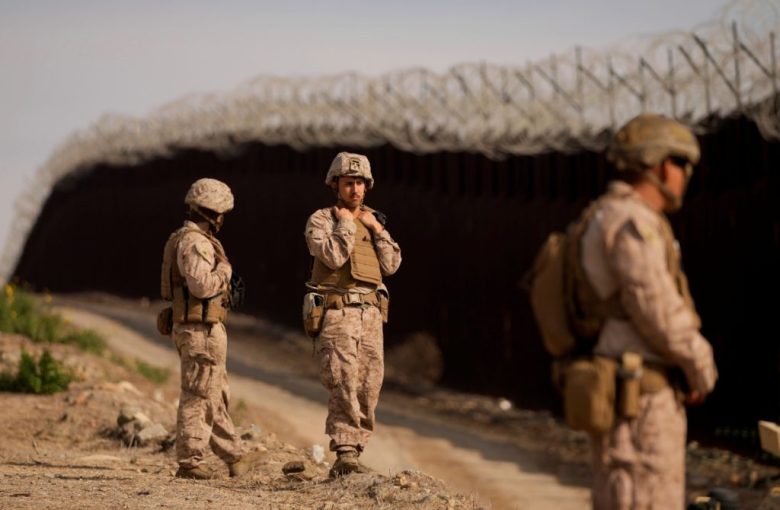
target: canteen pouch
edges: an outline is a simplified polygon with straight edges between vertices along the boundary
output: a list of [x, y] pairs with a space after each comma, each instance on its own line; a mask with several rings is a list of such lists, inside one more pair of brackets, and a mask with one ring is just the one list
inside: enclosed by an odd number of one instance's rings
[[304, 330], [309, 337], [315, 338], [319, 335], [324, 317], [325, 305], [325, 296], [314, 292], [310, 292], [304, 295], [302, 314]]
[[573, 430], [582, 430], [592, 435], [602, 435], [612, 428], [615, 418], [615, 398], [616, 388], [617, 362], [609, 358], [597, 356], [590, 358], [576, 359], [566, 369], [564, 388], [564, 413], [566, 422]]
[[642, 358], [639, 354], [632, 352], [625, 352], [622, 356], [620, 367], [618, 372], [619, 376], [618, 399], [617, 397], [619, 415], [624, 418], [636, 418], [639, 414], [641, 386], [641, 379], [643, 375]]
[[157, 317], [157, 328], [159, 333], [164, 336], [169, 336], [172, 334], [173, 326], [173, 312], [172, 307], [169, 306], [162, 309], [159, 313]]

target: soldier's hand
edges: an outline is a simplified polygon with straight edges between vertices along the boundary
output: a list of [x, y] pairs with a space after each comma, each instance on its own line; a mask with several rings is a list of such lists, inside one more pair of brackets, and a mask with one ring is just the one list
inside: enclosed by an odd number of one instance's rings
[[339, 220], [352, 219], [354, 219], [352, 213], [346, 208], [341, 207], [337, 206], [333, 206], [333, 210], [335, 214]]
[[373, 213], [366, 211], [362, 211], [358, 217], [359, 220], [368, 228], [377, 234], [383, 231], [384, 227], [380, 224], [376, 218]]
[[685, 403], [690, 406], [700, 405], [704, 402], [705, 398], [705, 394], [701, 392], [694, 390], [687, 394], [685, 398]]

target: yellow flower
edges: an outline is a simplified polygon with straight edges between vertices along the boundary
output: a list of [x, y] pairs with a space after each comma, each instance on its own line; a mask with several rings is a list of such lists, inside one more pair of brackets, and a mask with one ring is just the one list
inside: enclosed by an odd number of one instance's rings
[[4, 287], [4, 291], [6, 298], [9, 302], [13, 301], [15, 291], [14, 286], [10, 284], [6, 284]]

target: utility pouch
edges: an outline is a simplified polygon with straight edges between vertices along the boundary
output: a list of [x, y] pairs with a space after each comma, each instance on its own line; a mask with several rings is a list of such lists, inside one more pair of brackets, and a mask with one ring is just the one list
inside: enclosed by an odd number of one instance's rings
[[205, 309], [205, 313], [203, 313], [202, 322], [209, 324], [213, 324], [223, 322], [225, 322], [227, 315], [227, 308], [225, 304], [228, 298], [222, 295], [219, 295], [206, 300], [201, 300], [201, 310]]
[[383, 284], [381, 287], [377, 289], [377, 297], [378, 299], [380, 312], [382, 317], [383, 323], [387, 323], [389, 315], [389, 292]]
[[169, 306], [162, 309], [159, 313], [157, 317], [157, 328], [159, 333], [164, 336], [169, 336], [172, 334], [173, 326], [173, 310], [171, 306]]
[[617, 362], [609, 358], [596, 356], [591, 359], [587, 358], [575, 360], [567, 367], [564, 386], [564, 411], [566, 423], [574, 430], [582, 430], [593, 435], [602, 435], [611, 429], [614, 423], [615, 415], [615, 380], [617, 372]]
[[618, 405], [617, 410], [620, 416], [626, 418], [636, 418], [639, 414], [639, 409], [641, 389], [641, 381], [643, 374], [642, 359], [641, 355], [631, 352], [624, 352], [621, 359], [621, 364], [618, 372], [620, 384], [618, 388]]
[[198, 323], [203, 322], [204, 312], [204, 304], [203, 300], [196, 299], [190, 296], [187, 302], [186, 313], [186, 322], [191, 323]]
[[184, 294], [184, 288], [180, 287], [174, 287], [173, 292], [172, 310], [173, 322], [178, 324], [186, 322], [186, 302]]
[[311, 292], [304, 295], [302, 314], [303, 316], [303, 327], [309, 337], [315, 338], [319, 335], [324, 317], [325, 305], [325, 296], [316, 292]]

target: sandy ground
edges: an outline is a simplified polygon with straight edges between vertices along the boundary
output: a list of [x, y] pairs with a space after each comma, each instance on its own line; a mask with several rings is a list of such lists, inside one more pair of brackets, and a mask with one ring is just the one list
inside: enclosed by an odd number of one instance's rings
[[[456, 495], [440, 481], [421, 472], [369, 473], [334, 479], [328, 478], [329, 459], [323, 459], [284, 440], [273, 431], [283, 425], [261, 409], [243, 401], [232, 410], [251, 468], [248, 474], [238, 479], [227, 478], [227, 467], [212, 454], [206, 457], [204, 465], [218, 473], [214, 480], [196, 481], [175, 478], [176, 463], [169, 433], [145, 445], [123, 443], [117, 418], [123, 408], [131, 407], [143, 412], [148, 419], [170, 431], [174, 430], [178, 379], [171, 377], [167, 382], [154, 384], [144, 379], [133, 367], [132, 357], [119, 362], [114, 354], [102, 356], [84, 353], [72, 346], [55, 345], [50, 347], [55, 357], [79, 375], [79, 381], [71, 384], [66, 392], [46, 396], [0, 393], [0, 431], [0, 508], [28, 509], [51, 508], [235, 508], [344, 510], [370, 508], [431, 510], [436, 509], [475, 509], [480, 507], [472, 497]], [[0, 369], [15, 366], [22, 349], [39, 356], [43, 348], [22, 337], [0, 334]], [[284, 466], [293, 461], [304, 464], [303, 473], [289, 475], [284, 473]]]
[[[502, 509], [526, 508], [559, 510], [588, 508], [587, 473], [581, 471], [572, 483], [563, 483], [545, 457], [525, 451], [516, 444], [485, 436], [455, 425], [440, 417], [427, 416], [407, 401], [388, 399], [379, 410], [379, 428], [361, 459], [377, 472], [389, 474], [404, 470], [418, 470], [443, 480], [459, 492], [470, 495], [487, 508]], [[239, 399], [258, 407], [283, 440], [302, 448], [310, 448], [315, 444], [327, 446], [327, 436], [323, 434], [326, 394], [312, 374], [315, 364], [309, 355], [298, 369], [307, 373], [290, 373], [299, 363], [284, 356], [268, 357], [275, 349], [262, 345], [268, 341], [239, 321], [234, 328], [229, 324], [229, 362], [231, 390], [235, 401]], [[72, 305], [60, 307], [60, 312], [72, 323], [102, 332], [117, 351], [178, 372], [178, 358], [168, 340], [155, 335], [148, 310], [130, 307], [116, 307], [109, 304], [81, 304], [77, 307]]]
[[[284, 461], [306, 457], [314, 445], [327, 446], [327, 437], [323, 434], [326, 396], [318, 381], [310, 342], [299, 334], [254, 318], [234, 314], [229, 321], [229, 368], [234, 412], [237, 407], [265, 432], [256, 447], [272, 453], [273, 459], [260, 462], [249, 481], [224, 480], [199, 484], [187, 497], [207, 507], [227, 500], [234, 507], [265, 505], [270, 508], [413, 508], [566, 509], [589, 508], [588, 438], [569, 430], [547, 413], [520, 410], [494, 398], [460, 394], [432, 386], [410, 388], [391, 379], [387, 380], [378, 412], [379, 428], [361, 459], [377, 473], [376, 477], [326, 484], [325, 471], [333, 458], [329, 453], [322, 465], [311, 465], [312, 481], [295, 484], [279, 473]], [[0, 465], [2, 481], [29, 479], [54, 490], [75, 490], [80, 480], [95, 482], [84, 487], [104, 487], [110, 497], [116, 484], [128, 487], [118, 507], [181, 506], [191, 501], [175, 498], [182, 481], [172, 477], [174, 458], [150, 455], [118, 455], [116, 441], [102, 446], [100, 440], [84, 438], [67, 450], [68, 461], [40, 456], [27, 430], [13, 456], [6, 456], [5, 441], [1, 441], [4, 464]], [[169, 407], [160, 412], [170, 421], [175, 420], [171, 405], [177, 396], [178, 358], [168, 338], [161, 337], [154, 328], [155, 305], [103, 297], [71, 297], [55, 299], [58, 309], [71, 323], [100, 331], [108, 340], [114, 352], [171, 370], [172, 376], [163, 399]], [[760, 465], [729, 452], [700, 448], [693, 443], [689, 448], [688, 495], [703, 494], [709, 487], [731, 485], [739, 491], [745, 508], [755, 508], [780, 472], [777, 467]], [[9, 491], [0, 487], [0, 507], [74, 507], [69, 502], [36, 498], [37, 493], [16, 482]], [[89, 456], [93, 449], [99, 454], [122, 459], [108, 471], [76, 462], [80, 457]], [[160, 389], [148, 388], [145, 394], [159, 396]], [[16, 425], [0, 423], [6, 431]], [[67, 411], [49, 409], [49, 414]]]

